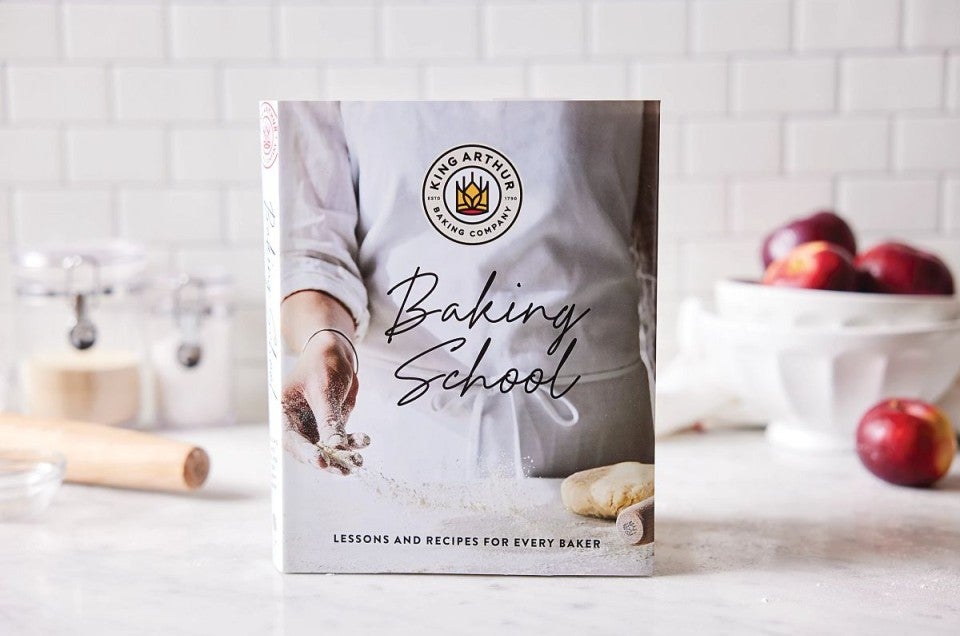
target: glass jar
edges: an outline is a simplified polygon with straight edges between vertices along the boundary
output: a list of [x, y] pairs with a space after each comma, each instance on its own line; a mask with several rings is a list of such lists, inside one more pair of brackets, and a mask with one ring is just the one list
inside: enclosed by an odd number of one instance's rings
[[27, 414], [42, 417], [63, 418], [114, 425], [134, 424], [139, 420], [144, 402], [142, 316], [140, 299], [143, 291], [147, 261], [145, 251], [137, 246], [118, 241], [77, 245], [60, 245], [24, 250], [14, 254], [14, 278], [16, 302], [15, 326], [18, 368], [19, 409]]
[[0, 306], [0, 357], [0, 412], [13, 410], [17, 408], [13, 392], [17, 384], [16, 380], [17, 368], [14, 362], [16, 351], [14, 346], [16, 339], [16, 332], [13, 325], [12, 314], [12, 308], [8, 306]]
[[153, 313], [150, 330], [150, 358], [155, 390], [156, 419], [161, 426], [179, 428], [222, 425], [234, 422], [232, 322], [232, 279], [227, 274], [185, 274], [157, 280], [154, 285]]

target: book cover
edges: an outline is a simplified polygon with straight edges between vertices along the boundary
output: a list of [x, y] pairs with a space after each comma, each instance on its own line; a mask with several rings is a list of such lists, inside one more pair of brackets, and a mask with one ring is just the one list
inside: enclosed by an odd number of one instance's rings
[[260, 106], [273, 490], [274, 557], [283, 572], [416, 572], [554, 575], [648, 575], [653, 567], [654, 438], [653, 413], [656, 318], [656, 258], [659, 101], [328, 102], [263, 101]]

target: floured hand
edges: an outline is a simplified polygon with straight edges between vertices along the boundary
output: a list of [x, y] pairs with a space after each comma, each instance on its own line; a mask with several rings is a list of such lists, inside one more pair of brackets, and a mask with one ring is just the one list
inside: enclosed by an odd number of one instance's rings
[[302, 353], [286, 384], [282, 398], [284, 425], [283, 443], [286, 450], [297, 460], [340, 475], [349, 474], [364, 464], [362, 456], [358, 451], [369, 445], [370, 437], [363, 433], [346, 433], [346, 423], [354, 406], [358, 389], [358, 380], [353, 370], [352, 361], [337, 339], [324, 339], [321, 334]]
[[311, 443], [296, 431], [288, 428], [283, 435], [283, 444], [286, 451], [298, 461], [308, 465], [314, 466], [335, 474], [348, 475], [363, 465], [363, 456], [354, 449], [361, 449], [369, 443], [369, 437], [357, 442], [349, 449], [338, 449], [322, 444]]

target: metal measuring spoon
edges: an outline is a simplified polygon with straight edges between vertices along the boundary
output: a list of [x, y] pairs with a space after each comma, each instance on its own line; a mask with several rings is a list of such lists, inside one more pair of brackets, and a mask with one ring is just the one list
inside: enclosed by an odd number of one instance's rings
[[79, 294], [75, 297], [74, 303], [76, 320], [68, 333], [69, 340], [72, 346], [79, 350], [85, 350], [90, 348], [96, 343], [98, 335], [97, 327], [89, 317], [87, 311], [87, 303], [86, 296]]
[[[177, 362], [186, 368], [194, 368], [202, 362], [203, 352], [200, 332], [205, 304], [205, 288], [203, 282], [186, 276], [174, 293], [174, 319], [182, 339], [176, 351]], [[183, 297], [186, 289], [193, 289], [195, 294], [191, 302], [185, 302]]]
[[176, 354], [178, 362], [186, 368], [194, 368], [202, 361], [202, 347], [198, 344], [190, 342], [184, 342], [179, 345]]

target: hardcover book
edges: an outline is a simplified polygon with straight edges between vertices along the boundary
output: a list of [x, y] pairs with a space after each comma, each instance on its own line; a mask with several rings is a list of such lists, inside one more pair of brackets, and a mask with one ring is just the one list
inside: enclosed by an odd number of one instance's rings
[[323, 102], [263, 101], [260, 106], [266, 275], [275, 562], [283, 572], [413, 572], [557, 575], [646, 575], [652, 573], [654, 540], [654, 385], [659, 101]]

